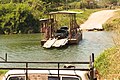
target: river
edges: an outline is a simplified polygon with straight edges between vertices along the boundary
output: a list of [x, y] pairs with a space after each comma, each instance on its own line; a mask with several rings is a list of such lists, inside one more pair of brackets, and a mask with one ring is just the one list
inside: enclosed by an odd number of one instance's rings
[[83, 32], [83, 40], [78, 43], [80, 44], [76, 45], [71, 45], [66, 48], [59, 49], [53, 48], [55, 49], [45, 49], [41, 47], [40, 42], [42, 36], [40, 35], [42, 34], [21, 34], [15, 35], [17, 34], [11, 35], [0, 35], [0, 56], [3, 57], [4, 57], [5, 53], [9, 54], [8, 55], [8, 60], [11, 61], [88, 61], [89, 59], [90, 54], [92, 53], [96, 54], [95, 55], [96, 58], [102, 52], [106, 49], [111, 47], [115, 44], [114, 43], [112, 39], [113, 34], [110, 32], [100, 31], [96, 32], [92, 31], [90, 32]]

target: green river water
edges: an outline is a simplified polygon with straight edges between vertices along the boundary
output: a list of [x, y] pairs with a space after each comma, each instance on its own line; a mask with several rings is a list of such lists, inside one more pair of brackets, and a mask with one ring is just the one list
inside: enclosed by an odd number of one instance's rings
[[71, 45], [66, 48], [58, 49], [59, 48], [49, 49], [45, 49], [41, 47], [40, 42], [42, 35], [40, 34], [17, 34], [11, 35], [0, 35], [0, 57], [4, 57], [5, 53], [9, 54], [8, 55], [8, 60], [11, 61], [88, 61], [89, 59], [90, 54], [93, 53], [95, 54], [95, 58], [96, 57], [102, 52], [106, 49], [112, 47], [114, 44], [112, 38], [112, 33], [103, 31], [99, 31], [101, 32], [83, 32], [83, 40], [78, 43], [80, 44], [76, 45]]

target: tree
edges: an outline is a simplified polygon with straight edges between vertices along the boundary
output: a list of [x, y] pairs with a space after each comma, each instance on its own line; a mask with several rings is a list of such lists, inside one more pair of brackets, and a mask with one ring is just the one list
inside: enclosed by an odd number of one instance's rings
[[[36, 32], [40, 29], [38, 29], [39, 27], [39, 22], [38, 24], [39, 19], [34, 17], [33, 13], [32, 12], [31, 13], [32, 9], [28, 4], [19, 3], [17, 4], [13, 3], [9, 3], [7, 4], [2, 4], [2, 6], [0, 6], [0, 30], [3, 31], [3, 32], [8, 34], [9, 33], [19, 33], [19, 32], [23, 33], [27, 33], [31, 30], [32, 32]], [[36, 29], [37, 31], [35, 31]]]
[[34, 16], [35, 17], [41, 19], [39, 18], [44, 18], [43, 14], [45, 13], [46, 9], [44, 4], [46, 4], [40, 0], [30, 0], [28, 1], [27, 2], [31, 8], [31, 11]]
[[110, 0], [110, 3], [114, 5], [117, 5], [118, 1], [119, 0]]

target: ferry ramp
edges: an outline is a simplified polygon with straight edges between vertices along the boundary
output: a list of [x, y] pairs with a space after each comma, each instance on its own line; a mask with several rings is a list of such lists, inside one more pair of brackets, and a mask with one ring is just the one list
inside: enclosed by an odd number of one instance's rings
[[68, 39], [66, 38], [62, 39], [58, 39], [52, 38], [54, 39], [50, 39], [45, 42], [43, 46], [45, 48], [58, 47], [60, 47], [66, 45], [68, 43]]
[[53, 44], [54, 44], [57, 39], [53, 38], [55, 39], [50, 39], [45, 42], [43, 46], [45, 48], [51, 48]]
[[110, 18], [115, 14], [113, 13], [117, 10], [102, 10], [104, 11], [99, 11], [92, 14], [91, 15], [88, 19], [84, 24], [81, 24], [80, 28], [83, 30], [94, 30], [94, 29], [98, 30], [102, 30], [103, 29], [102, 25]]

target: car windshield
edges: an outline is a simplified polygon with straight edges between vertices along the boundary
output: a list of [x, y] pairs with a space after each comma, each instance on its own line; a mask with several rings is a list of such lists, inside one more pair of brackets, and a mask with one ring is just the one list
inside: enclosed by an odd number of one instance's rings
[[63, 29], [68, 30], [68, 27], [62, 27], [59, 29]]
[[65, 33], [67, 31], [63, 30], [57, 30], [57, 33]]
[[[79, 77], [80, 78], [77, 77], [62, 77], [62, 79], [63, 80], [83, 80]], [[48, 77], [48, 80], [61, 80], [61, 79], [57, 78], [59, 77], [55, 77], [51, 76], [53, 77]]]
[[25, 80], [25, 76], [13, 76], [15, 77], [11, 77], [7, 80]]
[[59, 80], [59, 78], [57, 77], [50, 76], [49, 75], [48, 80]]
[[62, 77], [62, 80], [83, 80], [81, 78], [73, 77]]

